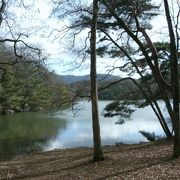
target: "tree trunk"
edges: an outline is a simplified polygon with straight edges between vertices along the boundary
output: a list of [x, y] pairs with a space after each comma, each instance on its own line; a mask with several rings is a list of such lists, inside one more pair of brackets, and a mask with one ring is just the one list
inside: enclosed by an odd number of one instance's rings
[[175, 157], [179, 157], [180, 155], [180, 123], [179, 100], [179, 77], [178, 60], [177, 52], [178, 52], [176, 45], [176, 41], [173, 28], [170, 14], [169, 9], [169, 5], [167, 0], [164, 0], [164, 4], [166, 16], [168, 26], [170, 41], [170, 49], [171, 57], [170, 55], [171, 77], [173, 101], [173, 105], [174, 121], [174, 143], [173, 156]]
[[[151, 107], [156, 115], [167, 137], [167, 138], [171, 138], [172, 136], [172, 134], [163, 115], [159, 106], [155, 98], [154, 97], [149, 85], [146, 82], [145, 86], [150, 96], [150, 97], [145, 93], [146, 92], [142, 90], [144, 89], [139, 86], [138, 87], [149, 103]], [[107, 32], [100, 28], [99, 28], [105, 35], [109, 37], [109, 38], [115, 46], [119, 48], [128, 58], [137, 72], [140, 76], [142, 80], [144, 80], [144, 76], [143, 75], [136, 64], [130, 56], [126, 51], [126, 50], [117, 44], [111, 37]]]
[[[174, 114], [166, 89], [167, 88], [167, 84], [166, 83], [162, 77], [161, 73], [160, 73], [158, 68], [154, 65], [151, 59], [151, 58], [146, 50], [145, 46], [144, 45], [140, 40], [134, 33], [125, 23], [109, 6], [106, 2], [107, 1], [103, 1], [103, 3], [114, 17], [117, 21], [119, 23], [119, 27], [124, 29], [127, 34], [132, 38], [139, 47], [139, 48], [144, 56], [146, 60], [147, 64], [151, 70], [152, 74], [154, 77], [156, 81], [160, 91], [161, 91], [162, 98], [164, 102], [166, 105], [167, 110], [170, 117], [173, 123], [172, 123], [174, 127], [175, 118]], [[149, 39], [149, 38], [145, 32], [146, 31], [143, 31], [143, 35], [145, 39]], [[158, 60], [159, 59], [156, 59], [156, 63]]]
[[1, 1], [0, 14], [0, 26], [1, 26], [3, 19], [2, 15], [3, 17], [2, 13], [3, 14], [5, 9], [6, 3], [4, 0]]
[[91, 74], [90, 72], [91, 80], [91, 91], [92, 109], [92, 115], [93, 133], [94, 151], [93, 160], [95, 161], [99, 161], [104, 160], [103, 153], [101, 147], [100, 127], [99, 124], [98, 105], [98, 95], [97, 91], [96, 72], [96, 31], [97, 27], [98, 9], [98, 0], [94, 0], [93, 3], [93, 15], [91, 27], [91, 37], [90, 41], [91, 55]]

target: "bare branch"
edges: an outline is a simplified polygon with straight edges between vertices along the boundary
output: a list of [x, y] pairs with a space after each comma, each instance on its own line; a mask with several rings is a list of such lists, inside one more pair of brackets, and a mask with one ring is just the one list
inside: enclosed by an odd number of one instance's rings
[[3, 20], [2, 14], [4, 13], [5, 7], [6, 5], [5, 0], [1, 0], [0, 14], [0, 27]]

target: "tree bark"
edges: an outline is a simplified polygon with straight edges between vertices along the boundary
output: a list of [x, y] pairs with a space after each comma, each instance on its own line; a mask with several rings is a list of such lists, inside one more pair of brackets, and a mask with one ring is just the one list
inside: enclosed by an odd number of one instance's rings
[[3, 14], [5, 9], [6, 3], [4, 0], [1, 1], [0, 14], [0, 26], [1, 26], [3, 19], [3, 15], [1, 14]]
[[97, 91], [96, 72], [96, 33], [97, 27], [98, 9], [98, 0], [94, 0], [93, 3], [93, 14], [91, 28], [91, 37], [90, 41], [91, 55], [91, 74], [90, 72], [91, 80], [91, 91], [92, 109], [92, 115], [93, 133], [94, 151], [93, 160], [95, 161], [99, 161], [104, 160], [103, 154], [101, 146], [100, 126], [99, 124], [98, 105], [98, 95]]
[[[167, 137], [167, 138], [171, 138], [172, 137], [172, 133], [171, 133], [166, 121], [165, 120], [165, 119], [157, 102], [153, 95], [153, 94], [150, 88], [146, 82], [146, 86], [148, 93], [149, 91], [150, 99], [148, 96], [145, 92], [144, 90], [143, 94], [149, 103], [157, 117]], [[107, 32], [100, 28], [99, 28], [112, 42], [112, 43], [122, 51], [130, 61], [133, 66], [136, 70], [137, 72], [140, 76], [143, 81], [144, 77], [139, 69], [136, 64], [130, 56], [123, 48], [124, 47], [119, 46]], [[141, 91], [142, 92], [143, 88]], [[154, 106], [153, 104], [154, 102]]]
[[171, 18], [169, 9], [169, 5], [167, 0], [164, 0], [164, 5], [166, 16], [168, 26], [170, 41], [170, 58], [171, 74], [171, 78], [173, 101], [173, 111], [175, 119], [174, 124], [174, 141], [173, 156], [175, 157], [179, 157], [180, 155], [180, 113], [179, 101], [180, 103], [179, 94], [179, 76], [178, 61], [178, 57], [177, 55], [178, 51], [176, 45], [176, 41], [174, 32]]
[[[122, 19], [110, 8], [106, 2], [107, 1], [103, 1], [103, 3], [107, 8], [109, 11], [117, 21], [119, 25], [119, 27], [124, 29], [125, 31], [139, 47], [139, 48], [144, 56], [148, 65], [150, 68], [154, 77], [161, 92], [163, 100], [166, 105], [167, 110], [172, 121], [173, 126], [174, 126], [175, 118], [173, 110], [171, 105], [170, 100], [166, 91], [167, 85], [167, 84], [164, 80], [159, 72], [159, 71], [156, 67], [152, 62], [150, 56], [148, 54], [144, 45], [140, 40], [128, 26], [124, 23], [123, 19]], [[146, 37], [145, 37], [146, 39], [148, 38]], [[158, 61], [157, 59], [156, 61]], [[143, 35], [144, 37], [144, 34]]]

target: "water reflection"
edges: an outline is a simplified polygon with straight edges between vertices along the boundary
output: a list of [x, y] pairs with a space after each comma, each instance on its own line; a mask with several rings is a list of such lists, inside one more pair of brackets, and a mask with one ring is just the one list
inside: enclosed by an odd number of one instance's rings
[[[8, 159], [13, 157], [18, 154], [27, 153], [38, 150], [43, 151], [51, 150], [57, 148], [64, 148], [84, 146], [89, 147], [93, 145], [92, 138], [91, 102], [83, 101], [78, 104], [82, 109], [74, 117], [72, 112], [68, 111], [63, 112], [63, 114], [57, 113], [54, 114], [53, 117], [46, 114], [34, 113], [22, 113], [11, 115], [4, 116], [0, 116], [0, 159]], [[118, 117], [108, 118], [104, 118], [102, 114], [104, 107], [110, 102], [106, 101], [100, 101], [99, 104], [100, 121], [101, 131], [102, 145], [112, 145], [117, 142], [126, 143], [138, 143], [141, 141], [148, 141], [138, 131], [143, 130], [149, 132], [153, 132], [157, 135], [162, 136], [164, 135], [160, 125], [150, 107], [138, 110], [134, 114], [133, 112], [132, 121], [129, 121], [124, 124], [120, 125], [114, 123], [118, 121]]]
[[[103, 145], [112, 145], [117, 142], [128, 143], [138, 143], [141, 141], [147, 141], [147, 139], [140, 134], [139, 131], [142, 130], [149, 132], [155, 132], [156, 135], [160, 136], [164, 136], [163, 132], [160, 125], [150, 107], [143, 108], [135, 112], [132, 117], [133, 121], [129, 121], [122, 125], [114, 124], [118, 121], [118, 117], [108, 118], [104, 118], [102, 114], [103, 109], [108, 102], [106, 101], [99, 101], [100, 124], [101, 128], [101, 136]], [[46, 146], [44, 146], [44, 150], [50, 150], [56, 148], [63, 148], [83, 146], [93, 146], [92, 138], [92, 134], [91, 109], [91, 103], [86, 101], [80, 103], [82, 108], [80, 112], [74, 117], [71, 112], [64, 112], [64, 118], [66, 118], [68, 123], [67, 128], [64, 132], [58, 135], [55, 140], [50, 140]]]
[[66, 121], [62, 119], [54, 118], [51, 117], [47, 115], [45, 115], [38, 113], [19, 113], [19, 114], [0, 116], [0, 159], [2, 160], [9, 159], [17, 155], [34, 151], [41, 151], [42, 149], [43, 144], [45, 144], [49, 139], [53, 139], [57, 136], [56, 135], [60, 133], [60, 131], [66, 128]]

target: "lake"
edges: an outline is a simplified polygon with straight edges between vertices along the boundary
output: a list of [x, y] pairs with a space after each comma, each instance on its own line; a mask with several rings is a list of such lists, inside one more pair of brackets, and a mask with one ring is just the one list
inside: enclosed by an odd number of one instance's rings
[[[86, 101], [82, 101], [76, 105], [74, 109], [80, 109], [79, 111], [75, 111], [75, 115], [72, 111], [57, 112], [50, 115], [50, 114], [34, 112], [22, 113], [0, 116], [0, 159], [3, 160], [10, 159], [17, 155], [26, 153], [30, 153], [34, 151], [46, 151], [54, 149], [58, 149], [74, 147], [92, 147], [93, 144], [92, 139], [91, 103]], [[144, 142], [148, 140], [139, 133], [140, 129], [149, 132], [153, 132], [159, 136], [164, 136], [163, 132], [160, 125], [150, 107], [139, 109], [133, 113], [132, 120], [125, 123], [121, 125], [115, 124], [118, 120], [118, 117], [108, 118], [103, 117], [102, 113], [104, 107], [111, 101], [99, 101], [99, 107], [100, 121], [101, 131], [102, 145], [112, 145], [116, 143], [138, 143], [142, 141]]]

